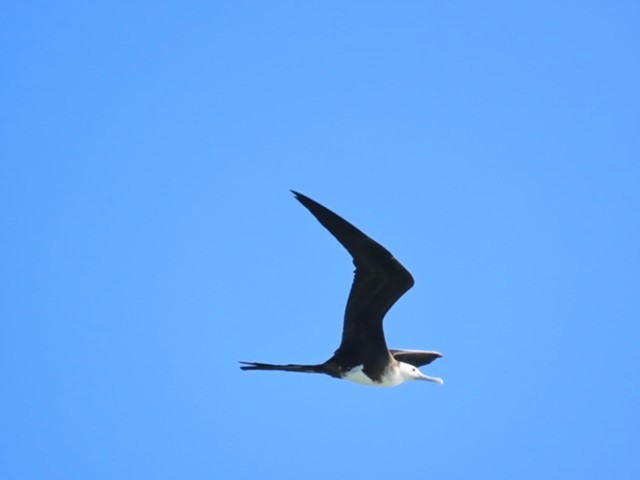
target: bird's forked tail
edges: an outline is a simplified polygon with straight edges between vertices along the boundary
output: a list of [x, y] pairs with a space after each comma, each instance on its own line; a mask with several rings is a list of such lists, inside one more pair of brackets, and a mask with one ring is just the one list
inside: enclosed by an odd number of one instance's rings
[[241, 362], [239, 363], [243, 364], [240, 368], [243, 370], [263, 370], [282, 371], [306, 373], [326, 373], [322, 365], [302, 365], [296, 364], [278, 365], [254, 362]]

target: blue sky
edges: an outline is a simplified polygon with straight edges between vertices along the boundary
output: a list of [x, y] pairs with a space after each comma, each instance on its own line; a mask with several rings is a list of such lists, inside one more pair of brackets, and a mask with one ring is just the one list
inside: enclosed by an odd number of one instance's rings
[[[386, 478], [391, 475], [441, 479], [638, 478], [640, 292], [639, 89], [640, 8], [636, 2], [61, 2], [8, 2], [0, 18], [3, 71], [0, 81], [0, 216], [1, 220], [0, 359], [3, 398], [0, 413], [0, 476], [5, 479], [258, 479]], [[369, 388], [321, 376], [239, 371], [237, 360], [314, 363], [326, 360], [338, 345], [344, 306], [352, 278], [352, 265], [345, 251], [287, 191], [293, 187], [337, 211], [392, 251], [414, 275], [417, 285], [390, 311], [385, 327], [391, 347], [435, 349], [446, 355], [423, 371], [447, 380], [444, 386], [417, 382], [390, 389]]]

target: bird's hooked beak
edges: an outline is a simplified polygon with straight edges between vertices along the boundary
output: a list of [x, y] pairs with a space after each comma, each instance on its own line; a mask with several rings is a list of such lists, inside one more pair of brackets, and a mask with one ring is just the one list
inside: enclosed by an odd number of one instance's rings
[[440, 384], [444, 384], [443, 378], [427, 376], [421, 372], [420, 371], [420, 375], [417, 379], [422, 380], [436, 383]]

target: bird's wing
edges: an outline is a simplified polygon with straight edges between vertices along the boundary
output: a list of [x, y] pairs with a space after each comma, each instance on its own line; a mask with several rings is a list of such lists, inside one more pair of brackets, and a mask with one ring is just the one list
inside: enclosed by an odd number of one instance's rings
[[387, 351], [382, 324], [385, 314], [400, 297], [414, 285], [414, 278], [386, 249], [345, 220], [325, 207], [302, 194], [292, 191], [296, 197], [334, 236], [351, 254], [355, 268], [355, 276], [345, 311], [342, 341], [338, 351], [343, 348], [355, 348], [366, 345], [369, 354]]
[[393, 349], [389, 351], [395, 359], [412, 365], [416, 367], [420, 367], [426, 365], [443, 356], [441, 353], [434, 351], [406, 350], [401, 350]]

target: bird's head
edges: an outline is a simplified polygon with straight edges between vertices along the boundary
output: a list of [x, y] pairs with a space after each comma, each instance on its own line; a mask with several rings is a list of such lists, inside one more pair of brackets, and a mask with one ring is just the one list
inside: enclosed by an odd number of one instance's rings
[[414, 380], [421, 380], [433, 382], [443, 384], [444, 382], [441, 378], [428, 376], [422, 373], [418, 368], [413, 365], [401, 361], [398, 362], [401, 375], [405, 381]]

